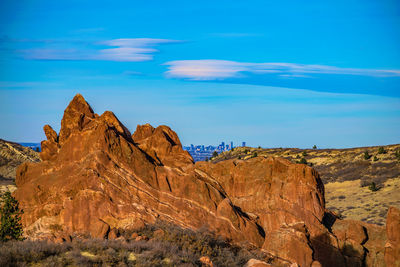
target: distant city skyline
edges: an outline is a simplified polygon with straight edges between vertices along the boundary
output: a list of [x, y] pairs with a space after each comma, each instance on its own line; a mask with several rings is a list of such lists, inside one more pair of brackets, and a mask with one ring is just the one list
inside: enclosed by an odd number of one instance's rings
[[309, 148], [315, 144], [322, 148], [342, 148], [394, 144], [400, 141], [400, 2], [391, 0], [373, 1], [358, 0], [316, 1], [264, 1], [260, 0], [238, 1], [127, 1], [53, 1], [0, 1], [0, 138], [16, 142], [39, 142], [45, 139], [42, 126], [49, 123], [58, 132], [64, 109], [76, 93], [81, 93], [98, 114], [110, 109], [132, 133], [138, 124], [168, 125], [177, 133], [182, 143], [217, 144], [222, 140], [231, 140], [238, 144], [244, 139], [249, 146]]

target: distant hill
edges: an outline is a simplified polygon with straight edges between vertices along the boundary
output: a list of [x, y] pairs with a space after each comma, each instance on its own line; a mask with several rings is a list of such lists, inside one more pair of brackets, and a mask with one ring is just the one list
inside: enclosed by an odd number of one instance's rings
[[[262, 148], [240, 147], [236, 148], [232, 151], [224, 152], [210, 160], [215, 163], [229, 159], [238, 159], [247, 160], [256, 156], [266, 157], [271, 156], [278, 157], [282, 157], [294, 162], [298, 163], [302, 162], [313, 167], [318, 171], [325, 186], [325, 196], [327, 208], [340, 214], [345, 218], [357, 220], [383, 225], [386, 219], [386, 215], [390, 205], [400, 208], [400, 143], [395, 145], [364, 147], [345, 149], [308, 149], [286, 148], [274, 148], [266, 149]], [[374, 192], [368, 188], [374, 182], [378, 190]]]
[[[285, 158], [296, 163], [304, 162], [316, 169], [319, 173], [324, 184], [331, 182], [337, 182], [350, 181], [360, 179], [366, 184], [373, 182], [380, 184], [391, 178], [395, 178], [400, 176], [400, 144], [393, 145], [342, 149], [309, 149], [287, 148], [262, 148], [240, 147], [234, 149], [220, 154], [210, 161], [217, 162], [233, 158], [246, 160], [256, 155], [265, 157], [272, 156]], [[366, 152], [370, 155], [368, 159], [364, 158]]]
[[16, 143], [7, 141], [0, 139], [0, 184], [3, 185], [14, 184], [16, 173], [16, 169], [21, 163], [26, 162], [39, 162], [40, 160], [39, 154], [30, 148], [21, 145]]

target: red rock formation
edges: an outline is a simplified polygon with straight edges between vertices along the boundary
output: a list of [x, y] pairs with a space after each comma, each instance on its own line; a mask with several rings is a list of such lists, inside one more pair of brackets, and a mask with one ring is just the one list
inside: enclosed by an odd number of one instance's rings
[[[130, 133], [111, 112], [106, 112], [100, 116], [96, 115], [81, 95], [77, 95], [65, 110], [58, 143], [49, 127], [45, 127], [49, 142], [59, 144], [58, 150], [45, 149], [42, 153], [43, 162], [36, 164], [24, 164], [19, 168], [16, 181], [18, 188], [15, 194], [25, 212], [23, 218], [27, 233], [33, 236], [64, 235], [80, 234], [95, 237], [107, 237], [112, 229], [141, 227], [144, 223], [151, 223], [159, 219], [196, 229], [206, 224], [214, 231], [239, 242], [244, 240], [259, 246], [264, 242], [264, 238], [260, 233], [255, 221], [245, 216], [236, 209], [227, 198], [227, 195], [215, 186], [216, 181], [206, 181], [195, 172], [190, 155], [183, 151], [178, 138], [172, 130], [163, 125], [145, 134], [139, 134], [141, 126], [133, 141]], [[185, 160], [181, 162], [173, 162], [174, 155]], [[185, 165], [189, 165], [186, 171], [181, 170]]]
[[[378, 246], [385, 240], [380, 227], [375, 228], [359, 222], [336, 221], [333, 215], [325, 210], [324, 188], [317, 172], [308, 166], [277, 158], [254, 158], [246, 161], [238, 160], [229, 160], [217, 163], [201, 162], [194, 164], [190, 155], [182, 149], [178, 136], [167, 126], [153, 127], [149, 124], [138, 126], [133, 136], [111, 111], [98, 116], [81, 95], [76, 95], [65, 111], [59, 136], [49, 125], [44, 128], [48, 140], [42, 142], [43, 150], [41, 154], [43, 162], [35, 164], [24, 164], [19, 167], [16, 181], [18, 188], [15, 195], [24, 211], [23, 222], [27, 235], [38, 238], [46, 238], [50, 236], [67, 239], [70, 235], [79, 235], [106, 238], [116, 238], [119, 229], [134, 229], [161, 220], [195, 229], [205, 226], [216, 233], [238, 242], [246, 242], [264, 249], [288, 263], [296, 263], [302, 266], [360, 266], [366, 262], [376, 263], [384, 256]], [[370, 229], [374, 235], [373, 239], [369, 233]]]
[[390, 207], [387, 216], [386, 233], [387, 231], [387, 242], [385, 246], [385, 260], [388, 267], [400, 267], [400, 210], [394, 207]]

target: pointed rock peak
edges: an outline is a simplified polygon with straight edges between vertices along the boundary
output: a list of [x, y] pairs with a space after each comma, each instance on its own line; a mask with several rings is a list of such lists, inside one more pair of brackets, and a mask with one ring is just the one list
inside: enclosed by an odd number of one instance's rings
[[167, 140], [172, 144], [170, 145], [175, 145], [182, 146], [179, 138], [175, 131], [174, 131], [169, 127], [165, 125], [161, 125], [156, 128], [154, 132], [157, 134], [158, 133], [163, 134]]
[[148, 123], [147, 124], [141, 125], [137, 125], [136, 131], [133, 133], [132, 138], [135, 142], [138, 142], [142, 140], [147, 138], [152, 135], [155, 129], [155, 128]]
[[43, 128], [44, 131], [47, 138], [47, 140], [51, 141], [52, 142], [58, 142], [58, 136], [57, 134], [50, 125], [45, 125]]
[[65, 109], [63, 118], [61, 122], [61, 128], [59, 136], [59, 143], [62, 145], [68, 138], [73, 131], [79, 131], [83, 129], [95, 116], [95, 115], [90, 105], [89, 105], [81, 94], [77, 94], [72, 100], [69, 104], [67, 108]]
[[69, 111], [72, 112], [76, 112], [84, 114], [89, 117], [93, 118], [94, 117], [94, 113], [91, 107], [86, 101], [82, 95], [78, 93], [78, 95], [77, 93], [69, 104], [65, 111], [65, 112]]
[[117, 130], [119, 134], [123, 135], [127, 140], [131, 140], [131, 134], [129, 130], [123, 125], [115, 115], [113, 112], [109, 111], [105, 111], [100, 117], [101, 118], [105, 121], [108, 126], [113, 127]]

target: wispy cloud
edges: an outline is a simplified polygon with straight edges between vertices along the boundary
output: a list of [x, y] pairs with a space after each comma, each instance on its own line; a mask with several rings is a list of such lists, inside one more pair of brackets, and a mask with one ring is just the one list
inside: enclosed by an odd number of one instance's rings
[[292, 63], [254, 63], [218, 60], [181, 60], [179, 61], [171, 61], [163, 64], [168, 66], [168, 71], [165, 73], [167, 77], [176, 78], [180, 78], [192, 80], [221, 80], [229, 78], [235, 78], [244, 77], [246, 73], [259, 74], [269, 74], [274, 73], [279, 75], [282, 77], [312, 77], [311, 74], [330, 74], [353, 75], [363, 76], [384, 77], [400, 77], [400, 70], [365, 69], [351, 68], [342, 68], [333, 66], [321, 65], [312, 65]]
[[165, 44], [177, 43], [182, 42], [177, 40], [145, 38], [125, 38], [123, 39], [119, 39], [107, 40], [94, 43], [89, 49], [88, 47], [70, 48], [67, 49], [63, 48], [40, 48], [19, 50], [20, 55], [24, 58], [30, 60], [91, 60], [114, 61], [128, 62], [149, 61], [153, 59], [155, 53], [160, 51], [154, 47]]

